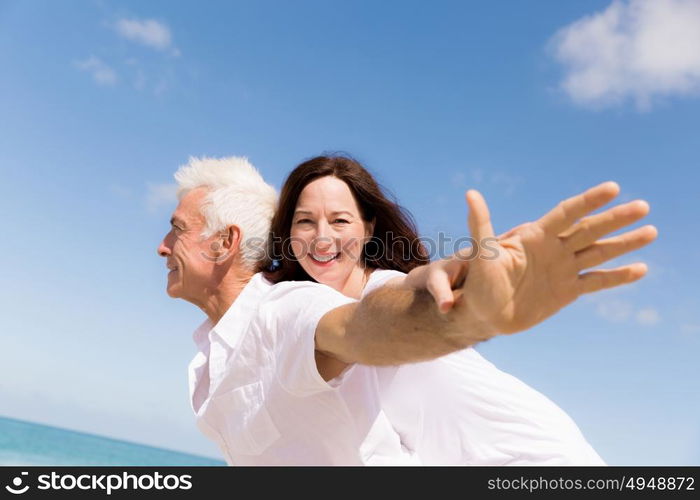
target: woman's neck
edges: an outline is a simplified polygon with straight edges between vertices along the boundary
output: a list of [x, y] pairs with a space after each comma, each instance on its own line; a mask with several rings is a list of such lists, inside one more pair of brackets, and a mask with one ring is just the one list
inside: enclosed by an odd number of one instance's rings
[[353, 269], [345, 283], [339, 290], [342, 294], [352, 298], [359, 299], [361, 298], [363, 290], [367, 283], [373, 269], [369, 269], [357, 266]]

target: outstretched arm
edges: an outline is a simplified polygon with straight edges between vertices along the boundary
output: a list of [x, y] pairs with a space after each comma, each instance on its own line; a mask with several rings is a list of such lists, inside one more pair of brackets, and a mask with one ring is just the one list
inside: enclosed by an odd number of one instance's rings
[[[584, 271], [644, 246], [657, 238], [654, 226], [646, 226], [603, 240], [605, 235], [633, 224], [648, 213], [648, 205], [640, 200], [616, 206], [596, 215], [587, 215], [613, 200], [619, 193], [618, 185], [609, 181], [563, 201], [539, 220], [521, 225], [496, 238], [493, 233], [488, 207], [481, 194], [472, 190], [467, 193], [470, 232], [479, 246], [478, 253], [462, 251], [444, 261], [413, 271], [400, 287], [381, 287], [358, 303], [346, 305], [328, 312], [319, 323], [316, 332], [316, 349], [326, 358], [336, 361], [334, 373], [343, 364], [356, 362], [375, 365], [398, 364], [427, 360], [464, 348], [502, 333], [513, 333], [527, 329], [541, 322], [583, 294], [633, 282], [646, 274], [646, 265], [639, 263], [608, 270]], [[435, 266], [443, 267], [435, 273]]]

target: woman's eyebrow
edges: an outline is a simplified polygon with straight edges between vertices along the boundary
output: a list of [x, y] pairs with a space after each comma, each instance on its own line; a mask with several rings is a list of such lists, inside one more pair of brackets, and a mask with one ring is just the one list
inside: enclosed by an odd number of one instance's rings
[[[300, 210], [302, 209], [294, 211], [294, 215], [304, 214], [302, 215], [312, 215], [312, 212], [307, 210]], [[352, 216], [354, 215], [350, 212], [345, 210], [341, 210], [339, 211], [332, 211], [331, 214], [332, 215], [346, 214]]]

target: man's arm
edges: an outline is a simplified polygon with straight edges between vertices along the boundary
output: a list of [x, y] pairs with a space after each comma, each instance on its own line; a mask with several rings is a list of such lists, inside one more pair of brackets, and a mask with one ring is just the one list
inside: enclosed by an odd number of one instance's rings
[[[645, 275], [646, 267], [642, 264], [632, 264], [609, 270], [583, 271], [635, 250], [653, 241], [658, 234], [653, 226], [645, 226], [605, 240], [601, 237], [632, 224], [647, 215], [649, 208], [644, 201], [635, 201], [613, 207], [599, 214], [585, 216], [614, 199], [620, 193], [617, 184], [608, 182], [563, 201], [537, 221], [520, 225], [498, 238], [494, 236], [488, 209], [481, 195], [473, 191], [467, 193], [470, 231], [481, 251], [487, 249], [488, 253], [475, 258], [471, 251], [461, 264], [463, 272], [445, 272], [439, 287], [445, 288], [445, 278], [455, 290], [451, 302], [439, 312], [436, 302], [438, 294], [431, 290], [424, 279], [406, 281], [402, 287], [383, 287], [368, 295], [360, 302], [339, 307], [325, 314], [318, 323], [315, 338], [319, 371], [327, 380], [338, 373], [340, 368], [350, 363], [383, 365], [409, 363], [431, 359], [464, 348], [502, 333], [513, 333], [525, 330], [543, 321], [584, 294], [633, 282]], [[461, 252], [449, 258], [459, 263]]]

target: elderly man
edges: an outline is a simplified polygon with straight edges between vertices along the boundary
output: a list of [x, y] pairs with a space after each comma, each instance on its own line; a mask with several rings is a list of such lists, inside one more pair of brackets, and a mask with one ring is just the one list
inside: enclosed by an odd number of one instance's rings
[[[323, 285], [309, 282], [286, 282], [273, 285], [254, 270], [262, 254], [276, 200], [276, 193], [244, 158], [193, 159], [176, 173], [179, 203], [171, 218], [171, 228], [159, 246], [157, 253], [167, 259], [169, 296], [197, 304], [208, 318], [193, 334], [199, 351], [190, 365], [190, 393], [199, 428], [219, 445], [229, 464], [381, 464], [421, 463], [421, 459], [405, 447], [385, 413], [372, 380], [354, 379], [350, 388], [315, 362], [317, 349], [346, 363], [366, 365], [395, 365], [433, 359], [465, 348], [497, 335], [522, 331], [546, 319], [580, 295], [635, 281], [647, 272], [642, 263], [609, 270], [580, 272], [647, 244], [655, 238], [656, 231], [650, 225], [607, 240], [599, 238], [642, 218], [649, 208], [642, 202], [618, 206], [596, 215], [583, 217], [611, 201], [619, 192], [615, 183], [604, 183], [563, 202], [539, 220], [511, 230], [495, 240], [486, 203], [475, 190], [468, 193], [470, 235], [478, 242], [489, 242], [490, 256], [495, 248], [498, 257], [468, 261], [459, 255], [413, 270], [403, 286], [383, 286], [357, 302]], [[590, 449], [576, 427], [563, 425], [562, 445]], [[447, 312], [439, 311], [432, 297], [450, 295], [455, 287], [455, 305]], [[593, 450], [566, 458], [560, 463], [600, 463]]]

